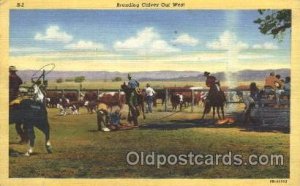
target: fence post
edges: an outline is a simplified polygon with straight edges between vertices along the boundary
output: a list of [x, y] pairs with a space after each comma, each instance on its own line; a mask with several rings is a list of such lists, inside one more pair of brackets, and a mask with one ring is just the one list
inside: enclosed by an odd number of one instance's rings
[[192, 89], [192, 97], [191, 108], [191, 112], [195, 111], [194, 110], [194, 89]]
[[77, 101], [81, 100], [80, 99], [80, 89], [77, 90], [78, 97]]
[[165, 112], [167, 112], [167, 108], [168, 94], [168, 89], [165, 89]]
[[100, 92], [99, 88], [98, 90], [97, 88], [97, 96], [99, 96]]

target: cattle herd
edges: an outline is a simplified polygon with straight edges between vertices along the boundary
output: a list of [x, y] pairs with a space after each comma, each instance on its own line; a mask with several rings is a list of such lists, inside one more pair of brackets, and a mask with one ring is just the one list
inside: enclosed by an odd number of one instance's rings
[[[126, 102], [125, 94], [123, 91], [107, 92], [101, 92], [94, 90], [86, 91], [82, 91], [79, 95], [78, 91], [68, 91], [52, 90], [48, 90], [46, 98], [46, 104], [48, 108], [58, 108], [60, 115], [75, 114], [79, 114], [80, 108], [85, 108], [88, 113], [92, 113], [96, 111], [99, 104], [102, 103], [106, 104], [108, 108], [112, 109], [113, 106], [118, 106], [121, 110]], [[191, 91], [187, 91], [187, 89], [176, 89], [170, 89], [166, 95], [166, 90], [156, 90], [153, 102], [153, 106], [156, 107], [159, 99], [162, 105], [165, 104], [166, 98], [170, 100], [172, 106], [172, 110], [176, 111], [177, 109], [182, 110], [183, 107], [186, 107], [192, 104], [192, 100], [194, 95], [194, 105], [200, 105], [206, 97], [206, 92], [195, 91], [193, 96]]]

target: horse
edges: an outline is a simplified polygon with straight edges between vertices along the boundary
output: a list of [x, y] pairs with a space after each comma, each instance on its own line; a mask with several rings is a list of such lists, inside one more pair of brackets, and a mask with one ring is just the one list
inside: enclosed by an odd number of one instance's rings
[[131, 95], [133, 90], [130, 89], [124, 82], [121, 86], [121, 89], [125, 92], [126, 100], [126, 105], [127, 103], [129, 107], [128, 120], [129, 122], [133, 121], [135, 126], [138, 126], [138, 121], [137, 119], [140, 113], [140, 111], [142, 112], [144, 120], [146, 118], [144, 108], [144, 96], [141, 92], [141, 94], [137, 94], [137, 105], [134, 106], [130, 105], [129, 101], [130, 95]]
[[211, 109], [212, 106], [213, 110], [213, 120], [215, 117], [215, 109], [217, 109], [218, 118], [221, 119], [221, 117], [219, 111], [221, 108], [222, 116], [223, 120], [225, 118], [224, 113], [224, 104], [226, 101], [225, 93], [221, 90], [219, 90], [215, 84], [213, 88], [212, 86], [209, 91], [210, 91], [207, 97], [204, 101], [204, 107], [205, 107], [203, 112], [202, 119], [204, 119], [205, 115], [209, 113]]
[[44, 133], [45, 137], [45, 146], [48, 153], [52, 153], [52, 147], [50, 141], [50, 129], [49, 125], [47, 112], [44, 100], [44, 95], [43, 93], [37, 84], [34, 84], [33, 89], [34, 90], [33, 95], [33, 100], [28, 98], [21, 100], [20, 104], [15, 104], [10, 106], [9, 113], [9, 124], [14, 124], [19, 125], [23, 124], [24, 128], [24, 135], [27, 135], [29, 140], [29, 148], [25, 154], [25, 156], [30, 156], [33, 152], [34, 145], [35, 141], [35, 137], [34, 126], [40, 130]]

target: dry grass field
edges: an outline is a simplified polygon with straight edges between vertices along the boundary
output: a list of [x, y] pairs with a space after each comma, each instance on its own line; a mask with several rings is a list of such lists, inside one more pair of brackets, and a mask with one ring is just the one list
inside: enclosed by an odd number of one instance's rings
[[[192, 114], [189, 107], [180, 112], [163, 112], [163, 107], [159, 104], [155, 111], [147, 116], [146, 120], [140, 119], [141, 127], [130, 130], [123, 130], [105, 133], [97, 131], [96, 114], [88, 114], [82, 109], [80, 115], [59, 116], [57, 108], [48, 109], [49, 120], [51, 127], [51, 139], [53, 146], [53, 154], [47, 154], [44, 145], [44, 137], [36, 128], [36, 142], [35, 153], [28, 158], [21, 155], [26, 151], [28, 145], [19, 145], [17, 134], [12, 124], [9, 131], [10, 152], [20, 156], [9, 156], [9, 174], [11, 178], [20, 177], [72, 178], [289, 178], [289, 134], [278, 130], [263, 130], [254, 127], [244, 126], [242, 122], [242, 111], [243, 105], [236, 105], [236, 113], [230, 113], [231, 117], [237, 118], [234, 124], [228, 125], [217, 125], [211, 114], [204, 120], [199, 119], [203, 108], [199, 105]], [[205, 154], [225, 154], [229, 152], [242, 155], [246, 158], [251, 154], [263, 155], [280, 154], [284, 156], [284, 164], [279, 166], [263, 165], [250, 165], [230, 166], [222, 164], [216, 165], [165, 165], [158, 168], [154, 166], [139, 165], [131, 166], [126, 163], [126, 154], [130, 151], [143, 152], [148, 155], [152, 152], [164, 154], [186, 154], [190, 152]], [[126, 115], [126, 108], [121, 114]]]

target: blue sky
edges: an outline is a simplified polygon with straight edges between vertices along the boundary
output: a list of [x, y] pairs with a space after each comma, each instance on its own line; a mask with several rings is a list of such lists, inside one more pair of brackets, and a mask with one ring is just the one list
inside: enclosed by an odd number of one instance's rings
[[[60, 70], [76, 70], [80, 69], [93, 70], [90, 66], [101, 65], [104, 70], [112, 71], [138, 71], [144, 69], [146, 62], [147, 70], [165, 70], [170, 66], [175, 70], [189, 70], [200, 67], [214, 71], [220, 71], [225, 67], [218, 64], [224, 64], [228, 69], [228, 64], [235, 60], [231, 65], [237, 67], [236, 71], [245, 68], [265, 68], [272, 64], [276, 68], [289, 67], [290, 59], [290, 36], [288, 31], [282, 42], [260, 33], [257, 24], [252, 23], [259, 15], [256, 10], [227, 11], [217, 10], [127, 10], [10, 10], [10, 57], [11, 63], [24, 69], [28, 69], [33, 65], [40, 65], [44, 63], [55, 62]], [[127, 68], [116, 69], [121, 64]], [[70, 68], [70, 63], [74, 64]]]

